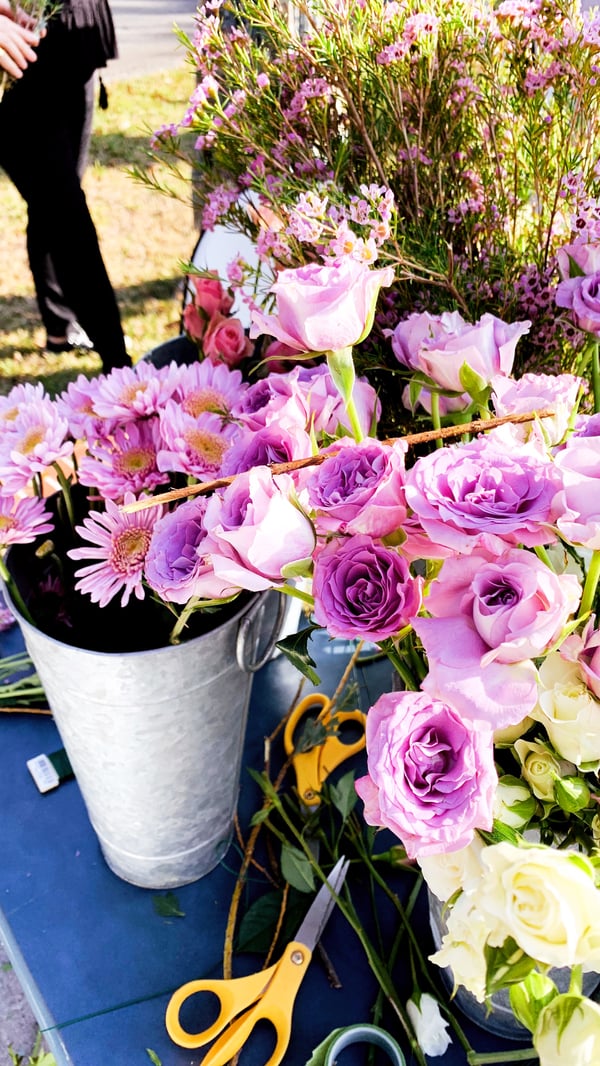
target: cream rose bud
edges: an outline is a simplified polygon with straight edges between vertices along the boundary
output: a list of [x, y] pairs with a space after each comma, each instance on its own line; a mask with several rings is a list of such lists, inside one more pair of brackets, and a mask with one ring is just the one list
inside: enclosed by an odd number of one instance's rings
[[600, 765], [600, 704], [582, 678], [578, 664], [564, 659], [558, 651], [547, 656], [539, 671], [539, 688], [538, 703], [530, 715], [544, 725], [550, 740], [557, 753], [577, 766], [597, 770]]
[[477, 881], [481, 874], [481, 865], [480, 858], [484, 845], [480, 837], [476, 835], [470, 844], [456, 851], [432, 854], [427, 856], [419, 855], [418, 860], [424, 879], [432, 893], [442, 902], [451, 898], [456, 892]]
[[451, 1039], [447, 1032], [448, 1022], [442, 1017], [438, 1001], [428, 993], [420, 994], [418, 1005], [414, 999], [409, 1000], [405, 1006], [418, 1042], [424, 1054], [430, 1057], [443, 1055], [451, 1043]]
[[495, 819], [514, 829], [522, 829], [527, 825], [535, 813], [537, 802], [530, 789], [522, 780], [511, 775], [506, 775], [499, 779], [494, 802], [494, 815]]
[[500, 729], [494, 731], [494, 747], [507, 747], [512, 745], [514, 741], [528, 731], [532, 724], [532, 720], [528, 715], [516, 724]]
[[454, 978], [455, 986], [462, 985], [482, 1004], [486, 1000], [486, 965], [484, 949], [490, 933], [489, 919], [479, 911], [471, 894], [463, 893], [452, 907], [447, 917], [447, 932], [443, 938], [441, 948], [429, 957], [430, 961], [443, 968], [450, 967]]
[[514, 743], [514, 749], [522, 767], [522, 776], [530, 786], [534, 795], [540, 800], [553, 803], [555, 800], [554, 783], [561, 775], [560, 761], [555, 757], [547, 745], [540, 742], [536, 742], [519, 739]]
[[539, 1058], [540, 1066], [596, 1066], [600, 1061], [600, 1006], [587, 998], [568, 993], [557, 996], [541, 1011], [533, 1038], [533, 1043]]
[[492, 930], [488, 942], [493, 946], [499, 946], [510, 936], [524, 952], [539, 963], [559, 967], [581, 965], [585, 971], [597, 969], [600, 964], [600, 891], [596, 888], [593, 866], [587, 856], [542, 845], [515, 845], [504, 842], [486, 848], [482, 854], [482, 874], [477, 893], [477, 906], [488, 918]]

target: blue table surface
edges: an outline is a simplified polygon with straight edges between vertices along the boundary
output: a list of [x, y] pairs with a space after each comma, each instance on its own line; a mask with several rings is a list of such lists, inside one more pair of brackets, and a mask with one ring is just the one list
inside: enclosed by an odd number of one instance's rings
[[[52, 718], [24, 714], [2, 714], [0, 750], [0, 933], [58, 1066], [148, 1066], [150, 1047], [164, 1066], [197, 1066], [204, 1052], [190, 1052], [173, 1045], [164, 1027], [164, 1012], [172, 990], [190, 979], [221, 975], [225, 926], [241, 856], [233, 844], [222, 863], [202, 881], [174, 890], [185, 918], [164, 918], [155, 912], [153, 891], [137, 888], [117, 878], [104, 862], [75, 780], [43, 796], [35, 788], [25, 761], [38, 754], [56, 752], [62, 745]], [[339, 913], [335, 911], [322, 940], [342, 983], [342, 989], [331, 988], [323, 965], [315, 955], [296, 999], [291, 1045], [285, 1057], [286, 1066], [304, 1066], [314, 1048], [335, 1028], [369, 1020], [378, 988], [354, 935]], [[259, 671], [253, 686], [243, 767], [263, 768], [263, 740], [287, 712], [297, 691], [299, 676], [281, 656]], [[332, 692], [346, 664], [351, 648], [343, 642], [330, 642], [317, 636], [316, 644], [323, 691]], [[361, 666], [357, 672], [363, 710], [390, 686], [391, 672], [386, 660]], [[256, 784], [243, 770], [239, 809], [242, 827], [261, 803]], [[499, 1041], [461, 1019], [471, 1043], [480, 1051], [498, 1049]], [[266, 1056], [259, 1040], [244, 1049], [239, 1066], [263, 1066]], [[448, 1053], [436, 1060], [442, 1066], [465, 1066], [465, 1052], [454, 1042]], [[236, 976], [260, 967], [262, 960], [258, 955], [235, 955]], [[17, 629], [0, 635], [0, 655], [5, 656], [22, 646]], [[413, 1062], [397, 1019], [388, 1011], [383, 1022], [403, 1046], [409, 1066]], [[408, 958], [398, 960], [399, 986], [411, 994]], [[342, 1052], [340, 1065], [366, 1061], [365, 1047]], [[431, 944], [424, 907], [418, 935], [425, 949]], [[354, 766], [362, 773], [365, 760], [357, 755]], [[390, 1061], [378, 1051], [374, 1062]], [[360, 879], [353, 892], [360, 895]]]

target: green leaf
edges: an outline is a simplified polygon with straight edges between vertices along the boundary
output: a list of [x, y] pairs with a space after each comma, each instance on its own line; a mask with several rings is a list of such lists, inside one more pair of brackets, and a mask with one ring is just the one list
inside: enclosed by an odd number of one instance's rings
[[263, 808], [255, 812], [252, 817], [249, 824], [251, 828], [252, 827], [261, 824], [268, 819], [271, 813], [271, 807], [263, 807]]
[[487, 387], [486, 381], [478, 374], [466, 362], [462, 364], [459, 373], [459, 378], [462, 388], [474, 399], [478, 399], [485, 391]]
[[558, 991], [553, 981], [548, 977], [534, 970], [521, 982], [510, 986], [509, 993], [511, 1007], [517, 1018], [530, 1032], [535, 1033], [540, 1013], [545, 1006], [558, 995]]
[[151, 1062], [156, 1066], [162, 1066], [162, 1063], [155, 1052], [152, 1049], [146, 1048], [146, 1052]]
[[247, 771], [254, 781], [259, 785], [265, 796], [276, 809], [281, 809], [281, 801], [277, 792], [274, 786], [265, 772], [259, 772], [248, 766]]
[[354, 785], [355, 777], [354, 771], [349, 771], [341, 777], [337, 783], [330, 785], [329, 791], [332, 802], [341, 815], [345, 822], [356, 805], [358, 798]]
[[1, 966], [0, 967], [1, 972], [2, 972], [6, 973], [11, 971], [12, 970], [12, 966], [10, 962], [3, 962]]
[[488, 995], [508, 986], [524, 980], [535, 968], [535, 962], [519, 946], [513, 938], [509, 936], [499, 948], [488, 945], [484, 948], [487, 970], [486, 991]]
[[569, 277], [572, 278], [576, 277], [585, 276], [585, 272], [574, 259], [570, 254], [568, 254], [569, 268]]
[[281, 872], [286, 882], [301, 892], [313, 892], [315, 887], [314, 874], [309, 860], [303, 852], [289, 844], [283, 843], [281, 854]]
[[263, 953], [269, 950], [280, 915], [283, 896], [282, 891], [272, 891], [261, 897], [253, 903], [242, 918], [239, 928], [236, 947], [238, 951]]
[[157, 895], [153, 897], [153, 904], [155, 912], [162, 917], [185, 917], [185, 913], [180, 908], [179, 902], [174, 893], [170, 892], [163, 895]]
[[320, 679], [316, 671], [316, 662], [310, 655], [308, 651], [308, 642], [313, 632], [321, 627], [312, 623], [298, 632], [277, 642], [276, 646], [286, 657], [294, 667], [314, 685], [320, 685]]

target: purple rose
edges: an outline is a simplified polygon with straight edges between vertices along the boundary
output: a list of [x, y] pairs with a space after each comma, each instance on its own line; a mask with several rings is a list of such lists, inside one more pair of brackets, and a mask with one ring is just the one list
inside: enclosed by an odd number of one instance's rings
[[389, 548], [366, 535], [357, 535], [331, 541], [315, 553], [313, 587], [315, 620], [334, 637], [352, 638], [366, 638], [375, 642], [384, 640], [398, 633], [420, 611], [422, 596], [422, 579], [411, 576], [406, 560], [395, 549]]
[[272, 423], [259, 430], [243, 429], [234, 443], [225, 455], [221, 469], [221, 476], [235, 475], [256, 466], [261, 466], [309, 457], [313, 454], [312, 442], [308, 433], [299, 426], [282, 427]]
[[240, 589], [216, 577], [209, 557], [206, 553], [207, 536], [203, 521], [206, 508], [206, 500], [195, 499], [184, 502], [173, 511], [159, 518], [154, 526], [149, 548], [144, 563], [144, 576], [150, 586], [164, 601], [185, 604], [192, 596], [207, 600], [226, 598], [237, 593]]
[[497, 779], [494, 764], [492, 730], [476, 731], [463, 721], [459, 713], [446, 702], [432, 699], [423, 692], [410, 692], [383, 694], [368, 712], [366, 730], [368, 774], [356, 782], [356, 790], [365, 803], [364, 817], [368, 824], [386, 827], [399, 836], [410, 858], [442, 852], [451, 852], [467, 846], [473, 838], [476, 829], [491, 830], [493, 816], [492, 811]]
[[232, 407], [231, 412], [233, 418], [238, 420], [250, 429], [259, 430], [275, 421], [277, 425], [287, 428], [295, 426], [305, 427], [308, 421], [308, 411], [302, 392], [294, 389], [289, 374], [273, 374], [252, 384]]
[[590, 275], [570, 278], [559, 283], [556, 290], [555, 298], [557, 306], [571, 310], [573, 321], [576, 327], [586, 332], [596, 335], [600, 335], [600, 270]]
[[428, 314], [414, 314], [399, 323], [391, 334], [393, 350], [400, 362], [414, 370], [421, 371], [443, 389], [459, 393], [465, 392], [465, 386], [461, 379], [461, 370], [464, 364], [481, 379], [483, 385], [488, 384], [496, 374], [509, 375], [512, 369], [516, 345], [520, 337], [529, 331], [530, 321], [508, 324], [490, 314], [484, 314], [475, 325], [466, 322], [457, 311], [442, 313], [438, 319]]
[[270, 291], [276, 296], [276, 313], [269, 316], [253, 310], [250, 335], [253, 339], [264, 332], [299, 352], [321, 352], [341, 350], [359, 343], [370, 331], [380, 287], [391, 285], [395, 274], [391, 267], [375, 271], [357, 260], [347, 257], [330, 267], [313, 263], [298, 268], [281, 270]]
[[556, 522], [560, 532], [571, 543], [595, 550], [600, 549], [600, 436], [572, 436], [555, 456], [555, 463], [562, 475], [562, 489], [557, 494], [554, 505], [558, 515]]
[[267, 467], [256, 467], [237, 476], [235, 480], [222, 494], [211, 497], [206, 508], [205, 524], [212, 541], [210, 549], [215, 574], [226, 581], [252, 592], [283, 585], [286, 577], [295, 576], [309, 565], [315, 543], [313, 525], [294, 500], [294, 481], [287, 475], [273, 476]]
[[367, 439], [358, 444], [351, 441], [332, 446], [332, 454], [311, 474], [306, 483], [309, 505], [313, 512], [318, 534], [330, 532], [347, 534], [364, 533], [379, 539], [400, 528], [407, 517], [403, 491], [405, 446], [399, 442], [389, 446], [377, 440]]
[[506, 441], [492, 432], [468, 443], [445, 447], [418, 459], [407, 473], [405, 491], [407, 504], [415, 513], [425, 531], [434, 542], [468, 554], [478, 546], [498, 555], [509, 546], [520, 544], [531, 546], [553, 542], [556, 538], [552, 528], [554, 518], [553, 501], [562, 479], [554, 464], [531, 444], [520, 444], [511, 451]]
[[598, 700], [600, 700], [600, 630], [595, 627], [595, 616], [592, 615], [581, 634], [573, 633], [563, 641], [559, 652], [563, 658], [577, 663], [586, 685]]

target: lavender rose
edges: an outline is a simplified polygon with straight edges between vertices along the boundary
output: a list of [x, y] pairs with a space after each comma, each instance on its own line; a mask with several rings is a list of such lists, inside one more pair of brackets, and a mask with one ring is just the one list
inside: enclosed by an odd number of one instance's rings
[[437, 318], [426, 313], [410, 315], [408, 319], [400, 322], [391, 334], [392, 348], [400, 362], [414, 370], [420, 370], [443, 389], [460, 393], [466, 392], [461, 370], [465, 364], [480, 379], [482, 388], [497, 374], [509, 375], [512, 369], [516, 345], [520, 337], [529, 331], [531, 323], [527, 321], [508, 324], [491, 314], [484, 314], [476, 324], [467, 323], [457, 311], [443, 313]]
[[590, 275], [573, 277], [559, 283], [556, 290], [555, 298], [557, 306], [571, 310], [574, 324], [581, 330], [596, 335], [600, 335], [600, 270]]
[[368, 824], [387, 827], [399, 836], [410, 858], [442, 852], [451, 852], [467, 846], [473, 838], [476, 829], [491, 829], [494, 794], [498, 779], [494, 767], [492, 730], [475, 731], [463, 721], [459, 713], [450, 705], [420, 692], [410, 692], [384, 694], [369, 711], [366, 728], [368, 774], [356, 782], [356, 790], [365, 803], [364, 817]]
[[250, 335], [253, 339], [263, 333], [270, 335], [298, 352], [313, 352], [318, 353], [351, 347], [361, 341], [368, 333], [372, 325], [377, 298], [381, 287], [391, 285], [395, 273], [391, 267], [375, 270], [347, 256], [334, 266], [322, 266], [314, 263], [294, 269], [282, 269], [270, 291], [276, 296], [276, 313], [270, 316], [253, 309]]
[[466, 444], [446, 447], [420, 458], [407, 473], [405, 491], [407, 504], [416, 514], [424, 530], [434, 542], [468, 554], [478, 546], [498, 555], [509, 546], [523, 544], [529, 547], [553, 542], [554, 498], [561, 485], [560, 473], [533, 445], [519, 444], [512, 452], [505, 439], [492, 433]]
[[273, 476], [267, 467], [256, 467], [239, 475], [221, 496], [215, 494], [207, 504], [205, 524], [212, 541], [210, 548], [215, 574], [225, 581], [253, 592], [283, 585], [286, 577], [295, 576], [309, 565], [315, 543], [314, 531], [311, 522], [294, 501], [294, 481], [287, 475]]
[[234, 595], [240, 589], [216, 577], [209, 557], [205, 551], [207, 536], [203, 521], [206, 508], [206, 501], [197, 499], [184, 502], [173, 511], [162, 516], [155, 524], [144, 565], [145, 580], [167, 602], [185, 604], [192, 596], [207, 600], [224, 598]]
[[422, 579], [411, 576], [406, 560], [398, 552], [365, 535], [357, 535], [331, 541], [315, 554], [313, 585], [315, 621], [327, 629], [331, 636], [350, 639], [367, 638], [373, 641], [382, 641], [399, 632], [419, 611], [422, 598]]
[[557, 525], [562, 535], [572, 543], [594, 550], [600, 549], [600, 436], [572, 436], [566, 443], [563, 449], [556, 455], [555, 462], [562, 476], [562, 489], [557, 494], [554, 504], [557, 514]]
[[317, 532], [321, 534], [329, 532], [349, 534], [364, 533], [379, 539], [399, 529], [406, 518], [406, 509], [403, 492], [405, 446], [399, 443], [388, 445], [376, 440], [365, 440], [359, 444], [350, 441], [346, 444], [332, 446], [332, 453], [311, 475], [306, 484], [309, 505], [313, 512]]

